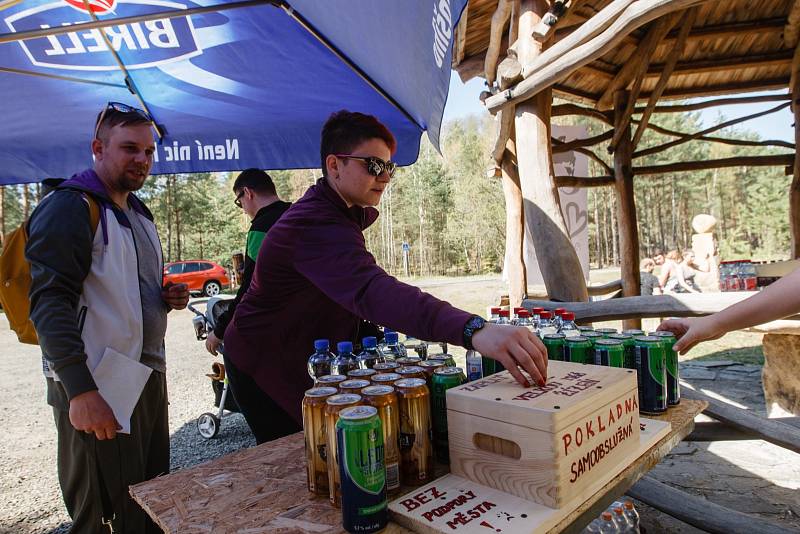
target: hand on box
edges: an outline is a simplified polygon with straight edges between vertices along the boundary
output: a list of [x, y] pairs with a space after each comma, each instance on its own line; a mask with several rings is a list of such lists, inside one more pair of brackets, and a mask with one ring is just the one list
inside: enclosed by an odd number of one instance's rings
[[501, 362], [504, 366], [520, 384], [527, 387], [533, 384], [520, 372], [520, 367], [532, 378], [534, 383], [541, 386], [546, 384], [547, 370], [547, 353], [545, 347], [536, 335], [526, 328], [492, 324], [488, 322], [484, 327], [476, 331], [472, 339], [472, 343], [475, 349], [483, 355]]

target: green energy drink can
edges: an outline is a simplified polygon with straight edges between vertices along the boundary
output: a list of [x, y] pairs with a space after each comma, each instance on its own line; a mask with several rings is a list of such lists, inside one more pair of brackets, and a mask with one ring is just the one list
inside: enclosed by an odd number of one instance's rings
[[581, 333], [581, 335], [586, 332], [590, 332], [594, 331], [594, 328], [591, 326], [586, 325], [582, 326], [578, 326], [578, 329]]
[[462, 385], [466, 382], [466, 377], [462, 369], [457, 367], [442, 367], [435, 370], [432, 379], [431, 399], [434, 447], [434, 452], [437, 459], [444, 463], [449, 463], [449, 451], [447, 417], [446, 394], [448, 389]]
[[438, 361], [443, 363], [447, 367], [456, 367], [455, 361], [452, 355], [444, 353], [442, 354], [429, 355], [427, 361]]
[[634, 337], [640, 336], [644, 336], [645, 334], [646, 333], [642, 330], [638, 329], [628, 329], [621, 332], [624, 334], [628, 334]]
[[680, 402], [679, 367], [678, 362], [678, 353], [671, 349], [678, 339], [671, 332], [665, 331], [655, 331], [649, 335], [659, 337], [662, 341], [666, 355], [667, 385], [668, 401], [668, 405], [678, 405]]
[[564, 361], [564, 354], [565, 334], [545, 334], [542, 340], [546, 348], [548, 356], [548, 360], [559, 361]]
[[662, 340], [655, 336], [639, 336], [635, 338], [635, 357], [638, 380], [638, 389], [640, 405], [640, 412], [656, 414], [666, 411], [667, 403], [666, 356]]
[[620, 342], [623, 344], [625, 351], [625, 362], [624, 367], [628, 369], [635, 369], [635, 352], [634, 348], [635, 344], [634, 337], [629, 334], [622, 333], [618, 334], [611, 334], [607, 339], [615, 340]]
[[600, 333], [595, 330], [595, 331], [581, 333], [581, 336], [588, 340], [589, 341], [594, 345], [595, 341], [599, 339], [603, 339], [604, 335]]
[[494, 374], [504, 371], [505, 369], [502, 363], [486, 356], [482, 356], [482, 363], [483, 377], [487, 377]]
[[386, 476], [382, 424], [376, 408], [372, 406], [357, 406], [344, 409], [340, 412], [336, 428], [340, 475], [343, 527], [348, 533], [375, 533], [385, 528], [388, 522], [388, 512], [386, 494]]
[[593, 343], [586, 337], [582, 336], [574, 336], [565, 339], [564, 348], [564, 361], [576, 363], [593, 363], [592, 354]]
[[597, 333], [601, 334], [602, 336], [607, 338], [609, 335], [618, 333], [617, 332], [617, 330], [613, 328], [600, 328], [593, 330]]
[[619, 340], [605, 339], [599, 339], [595, 342], [594, 351], [594, 364], [604, 366], [611, 367], [624, 368], [625, 358], [625, 349], [623, 344]]

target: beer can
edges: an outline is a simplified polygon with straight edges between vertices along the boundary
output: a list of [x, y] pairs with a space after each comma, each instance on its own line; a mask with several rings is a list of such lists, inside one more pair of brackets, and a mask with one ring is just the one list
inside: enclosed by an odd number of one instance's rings
[[347, 377], [350, 379], [356, 379], [371, 380], [371, 376], [378, 373], [378, 371], [368, 368], [363, 369], [356, 369], [352, 370], [347, 373]]
[[680, 393], [679, 374], [678, 353], [672, 349], [677, 340], [673, 333], [666, 331], [658, 331], [650, 333], [650, 335], [659, 337], [663, 343], [666, 356], [666, 361], [668, 405], [679, 405], [681, 396]]
[[341, 500], [343, 528], [348, 532], [361, 534], [379, 532], [388, 525], [388, 510], [386, 494], [386, 478], [382, 424], [376, 408], [372, 406], [358, 406], [342, 409], [336, 428], [341, 486]]
[[326, 375], [317, 378], [316, 380], [315, 387], [335, 387], [338, 389], [340, 383], [348, 379], [343, 375]]
[[602, 336], [606, 338], [610, 335], [612, 334], [616, 334], [619, 332], [614, 328], [599, 328], [594, 330], [594, 332], [601, 334]]
[[589, 332], [594, 331], [594, 328], [592, 326], [584, 325], [582, 326], [578, 326], [579, 333], [580, 331], [582, 336], [584, 332]]
[[596, 331], [582, 333], [581, 336], [588, 340], [590, 342], [594, 345], [594, 342], [599, 339], [603, 339], [604, 335], [600, 333], [595, 330]]
[[363, 388], [367, 387], [372, 383], [368, 380], [358, 379], [351, 379], [341, 382], [339, 385], [339, 391], [342, 393], [352, 393], [359, 394]]
[[420, 366], [423, 370], [427, 384], [430, 390], [432, 387], [432, 378], [435, 370], [446, 366], [442, 361], [432, 361], [429, 357], [429, 359], [425, 361], [420, 363]]
[[633, 335], [622, 333], [609, 335], [608, 339], [616, 340], [622, 342], [625, 350], [625, 363], [624, 367], [628, 369], [635, 369], [635, 353], [634, 348], [635, 344]]
[[465, 383], [466, 379], [462, 368], [457, 367], [440, 367], [433, 372], [431, 395], [432, 417], [433, 435], [435, 455], [438, 460], [443, 463], [449, 463], [449, 453], [446, 396], [447, 390]]
[[654, 336], [639, 336], [635, 338], [635, 356], [637, 371], [640, 412], [654, 414], [663, 413], [667, 408], [666, 356], [661, 338]]
[[341, 502], [341, 493], [339, 467], [339, 457], [337, 451], [336, 424], [339, 418], [339, 412], [345, 408], [361, 404], [362, 398], [359, 394], [339, 394], [333, 395], [326, 400], [325, 413], [325, 426], [327, 446], [327, 460], [328, 474], [329, 496], [331, 502], [334, 506], [339, 507]]
[[487, 377], [505, 370], [505, 369], [502, 363], [494, 359], [487, 356], [482, 356], [482, 364], [483, 376]]
[[395, 384], [396, 391], [400, 408], [400, 443], [401, 465], [401, 482], [405, 485], [417, 486], [430, 482], [433, 478], [433, 451], [431, 439], [430, 404], [429, 392], [424, 379], [411, 378], [398, 380]]
[[574, 336], [565, 339], [563, 352], [564, 361], [576, 363], [593, 363], [592, 356], [592, 352], [593, 344], [586, 336]]
[[302, 404], [302, 412], [305, 448], [307, 464], [307, 480], [308, 490], [316, 495], [329, 496], [329, 487], [327, 461], [327, 443], [325, 427], [325, 412], [326, 400], [331, 396], [337, 394], [337, 389], [333, 387], [319, 387], [306, 390]]
[[467, 380], [471, 382], [479, 379], [483, 377], [483, 372], [482, 357], [480, 353], [474, 350], [468, 350], [466, 354]]
[[423, 368], [420, 366], [406, 366], [408, 367], [403, 367], [397, 370], [396, 374], [400, 375], [400, 378], [421, 378], [425, 379], [427, 378]]
[[401, 366], [394, 361], [387, 361], [385, 362], [376, 363], [373, 369], [378, 373], [384, 373], [395, 372]]
[[638, 329], [627, 329], [622, 332], [623, 334], [627, 334], [633, 336], [634, 338], [638, 336], [644, 336], [645, 334], [646, 333], [642, 330]]
[[386, 488], [387, 494], [393, 496], [400, 493], [400, 483], [399, 416], [399, 406], [394, 387], [387, 385], [374, 385], [363, 389], [362, 394], [364, 404], [375, 407], [382, 422], [384, 445], [384, 454], [386, 469]]
[[375, 385], [393, 385], [394, 382], [402, 378], [402, 374], [391, 372], [393, 373], [380, 373], [376, 374], [371, 377], [372, 383]]
[[429, 355], [427, 362], [428, 361], [438, 361], [443, 363], [447, 367], [456, 367], [456, 363], [453, 356], [449, 354], [444, 353], [442, 354]]
[[594, 349], [594, 364], [604, 366], [611, 367], [624, 368], [625, 360], [625, 349], [623, 343], [617, 340], [611, 339], [599, 339], [595, 342]]
[[542, 341], [546, 348], [548, 356], [548, 360], [559, 361], [564, 361], [564, 348], [566, 336], [563, 334], [556, 333], [558, 334], [545, 334]]
[[408, 356], [406, 357], [398, 358], [394, 361], [401, 367], [410, 366], [418, 366], [422, 359], [418, 357], [412, 356]]

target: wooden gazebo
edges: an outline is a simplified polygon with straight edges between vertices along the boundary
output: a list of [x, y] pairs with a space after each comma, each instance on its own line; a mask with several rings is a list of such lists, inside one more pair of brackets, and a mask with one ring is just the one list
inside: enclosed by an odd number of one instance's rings
[[[792, 143], [725, 139], [710, 134], [727, 126], [793, 105], [789, 96], [799, 90], [800, 0], [494, 0], [470, 0], [456, 31], [452, 65], [464, 81], [477, 76], [485, 78], [490, 89], [482, 95], [486, 108], [496, 116], [497, 130], [494, 158], [503, 180], [507, 211], [507, 243], [513, 305], [518, 305], [526, 290], [522, 250], [523, 224], [530, 226], [538, 258], [550, 299], [568, 301], [587, 300], [587, 291], [577, 256], [569, 242], [558, 201], [558, 186], [616, 187], [624, 296], [639, 294], [639, 247], [633, 189], [634, 176], [737, 166], [779, 166], [794, 174], [790, 196], [792, 257], [800, 257], [800, 169]], [[701, 161], [683, 161], [657, 166], [636, 166], [636, 159], [697, 139], [739, 145], [777, 145], [793, 150], [785, 155], [747, 156]], [[675, 132], [657, 126], [659, 113], [685, 112], [729, 103], [774, 102], [768, 110], [693, 133]], [[592, 117], [610, 126], [603, 134], [564, 144], [550, 138], [552, 116], [581, 115]], [[607, 174], [601, 177], [558, 177], [553, 172], [552, 153], [576, 148], [598, 162]], [[638, 146], [646, 127], [674, 137], [673, 141], [642, 150]], [[607, 141], [613, 154], [613, 166], [604, 162], [591, 147]], [[663, 105], [661, 101], [733, 94], [690, 104]], [[740, 93], [789, 88], [787, 94], [744, 96]], [[552, 106], [554, 95], [571, 103]], [[794, 106], [795, 117], [800, 116], [800, 107]]]

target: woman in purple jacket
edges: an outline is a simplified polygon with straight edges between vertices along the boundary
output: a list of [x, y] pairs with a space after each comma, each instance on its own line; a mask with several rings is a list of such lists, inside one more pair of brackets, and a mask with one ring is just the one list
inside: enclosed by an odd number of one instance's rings
[[269, 230], [258, 256], [252, 282], [225, 333], [226, 363], [233, 392], [259, 444], [301, 430], [301, 403], [305, 390], [313, 385], [306, 371], [306, 360], [317, 338], [327, 338], [334, 342], [361, 339], [365, 320], [423, 339], [441, 341], [474, 349], [503, 363], [521, 385], [529, 386], [530, 379], [543, 386], [547, 375], [547, 353], [538, 338], [525, 328], [494, 325], [404, 283], [386, 273], [366, 249], [363, 231], [378, 218], [377, 206], [396, 169], [390, 159], [397, 145], [393, 135], [375, 117], [341, 110], [330, 117], [323, 127], [321, 138], [321, 164], [324, 175]]

